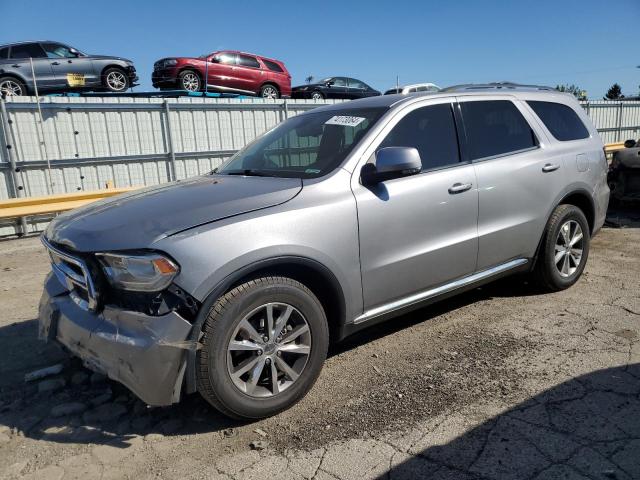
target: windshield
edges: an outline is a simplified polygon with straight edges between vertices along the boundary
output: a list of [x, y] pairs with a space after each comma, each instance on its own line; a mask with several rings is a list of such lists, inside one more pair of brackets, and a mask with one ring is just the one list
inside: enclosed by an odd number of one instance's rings
[[284, 122], [237, 153], [214, 173], [238, 175], [273, 176], [295, 178], [314, 178], [322, 176], [337, 168], [362, 138], [378, 120], [387, 109], [383, 108], [333, 110], [296, 116]]

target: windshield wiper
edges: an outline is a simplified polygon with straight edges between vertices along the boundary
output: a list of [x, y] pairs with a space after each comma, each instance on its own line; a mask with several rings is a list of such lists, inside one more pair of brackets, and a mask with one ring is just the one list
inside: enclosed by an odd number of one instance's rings
[[219, 173], [229, 175], [254, 176], [265, 177], [278, 177], [274, 174], [263, 170], [251, 169], [238, 169], [236, 170], [231, 170], [220, 172]]

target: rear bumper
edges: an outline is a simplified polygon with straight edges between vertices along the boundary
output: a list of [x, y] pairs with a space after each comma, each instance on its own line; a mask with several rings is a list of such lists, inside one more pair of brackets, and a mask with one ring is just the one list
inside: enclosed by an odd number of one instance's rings
[[76, 304], [54, 275], [49, 274], [45, 282], [45, 288], [39, 305], [39, 338], [59, 343], [84, 362], [90, 369], [103, 373], [125, 385], [147, 404], [157, 406], [169, 405], [179, 401], [187, 357], [187, 350], [197, 347], [195, 343], [186, 341], [193, 325], [174, 312], [156, 317], [106, 306], [100, 314], [85, 310]]

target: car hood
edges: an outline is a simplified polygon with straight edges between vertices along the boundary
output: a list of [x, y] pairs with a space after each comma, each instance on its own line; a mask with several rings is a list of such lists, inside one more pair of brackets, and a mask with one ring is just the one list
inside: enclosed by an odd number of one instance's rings
[[48, 226], [45, 235], [49, 241], [83, 252], [149, 248], [157, 240], [187, 229], [218, 220], [284, 203], [298, 194], [302, 188], [302, 180], [290, 178], [229, 176], [225, 175], [206, 175], [187, 180], [143, 189], [89, 204], [56, 217]]
[[117, 60], [130, 63], [133, 63], [132, 60], [121, 57], [116, 56], [102, 55], [97, 55], [91, 54], [87, 56], [91, 58], [91, 59], [100, 60]]

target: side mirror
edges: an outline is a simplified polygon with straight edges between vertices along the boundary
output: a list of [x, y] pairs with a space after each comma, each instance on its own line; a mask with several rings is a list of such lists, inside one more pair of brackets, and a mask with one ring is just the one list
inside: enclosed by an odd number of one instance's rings
[[629, 139], [624, 142], [624, 147], [627, 148], [632, 148], [636, 146], [636, 141], [632, 139]]
[[324, 84], [328, 87], [332, 87], [330, 86], [334, 85], [335, 82], [333, 81], [328, 81]]
[[76, 49], [72, 47], [70, 47], [69, 50], [70, 53], [77, 57], [80, 56], [80, 52]]
[[219, 63], [219, 57], [213, 56], [215, 57], [211, 57], [210, 62], [211, 63]]
[[364, 185], [374, 185], [386, 180], [418, 174], [422, 169], [422, 163], [418, 149], [411, 147], [385, 147], [376, 152], [376, 160], [375, 164], [369, 163], [363, 166], [361, 173], [361, 180]]

